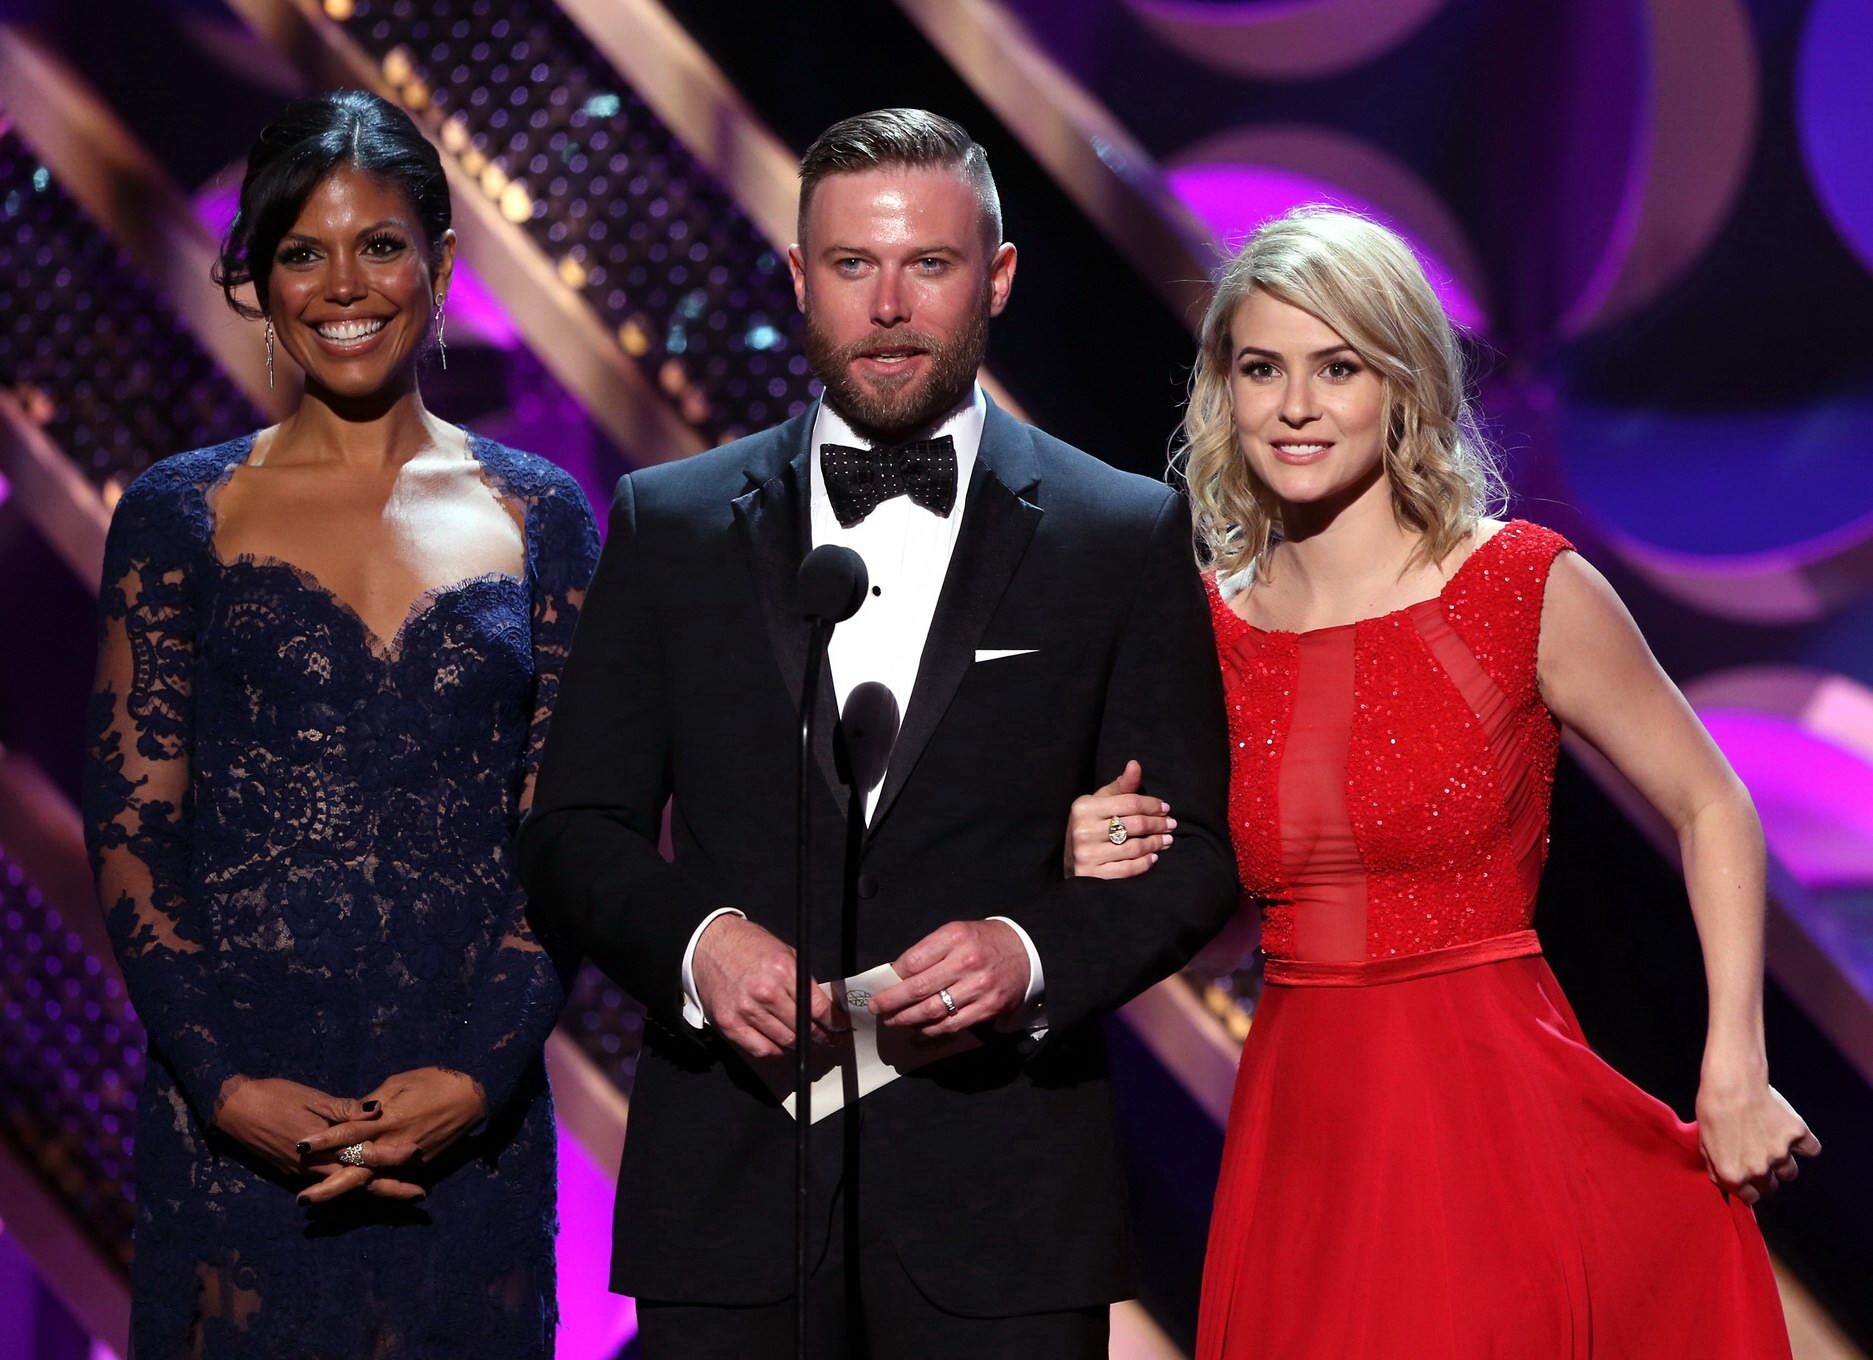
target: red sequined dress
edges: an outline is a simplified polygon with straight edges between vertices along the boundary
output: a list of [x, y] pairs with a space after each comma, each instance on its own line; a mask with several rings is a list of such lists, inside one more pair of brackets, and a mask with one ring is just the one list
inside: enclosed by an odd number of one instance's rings
[[1536, 687], [1536, 652], [1547, 571], [1568, 542], [1544, 528], [1516, 520], [1476, 550], [1435, 599], [1359, 623], [1298, 634], [1257, 630], [1210, 590], [1230, 712], [1232, 833], [1245, 888], [1263, 900], [1267, 984], [1240, 1065], [1209, 1240], [1198, 1345], [1199, 1360], [1483, 1360], [1676, 1360], [1773, 1360], [1790, 1355], [1777, 1292], [1752, 1212], [1708, 1181], [1693, 1128], [1620, 1076], [1590, 1051], [1531, 930], [1559, 732]]

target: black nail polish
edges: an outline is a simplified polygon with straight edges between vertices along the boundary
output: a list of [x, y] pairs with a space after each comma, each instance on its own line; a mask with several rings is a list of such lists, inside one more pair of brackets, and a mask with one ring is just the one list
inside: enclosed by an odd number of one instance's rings
[[305, 1140], [301, 1140], [296, 1143], [296, 1151], [302, 1155], [309, 1153], [311, 1149], [309, 1141]]
[[308, 1206], [311, 1202], [307, 1196], [302, 1194], [297, 1197], [297, 1204], [302, 1207]]
[[367, 1100], [362, 1103], [362, 1108], [365, 1113], [375, 1113], [379, 1107], [379, 1102], [376, 1100]]

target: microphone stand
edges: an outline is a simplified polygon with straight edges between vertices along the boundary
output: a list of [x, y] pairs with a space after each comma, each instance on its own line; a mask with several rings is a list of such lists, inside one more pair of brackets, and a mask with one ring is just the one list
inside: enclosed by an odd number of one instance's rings
[[798, 1360], [810, 1360], [808, 1315], [811, 1111], [810, 1035], [811, 1031], [811, 941], [812, 847], [810, 807], [817, 699], [833, 627], [853, 615], [864, 601], [869, 576], [862, 558], [850, 548], [828, 544], [813, 549], [802, 559], [796, 583], [797, 604], [810, 625], [799, 718], [796, 843], [795, 996], [795, 1114], [796, 1132], [794, 1273], [796, 1289], [795, 1343]]
[[[881, 682], [867, 681], [852, 687], [846, 698], [835, 735], [836, 770], [848, 793], [845, 854], [841, 885], [840, 974], [848, 977], [858, 972], [857, 941], [858, 882], [867, 834], [870, 795], [883, 784], [900, 725], [900, 710], [893, 692]], [[859, 1146], [862, 1118], [854, 1108], [843, 1123], [844, 1174], [841, 1186], [841, 1231], [847, 1262], [857, 1262], [863, 1174], [860, 1168]], [[848, 1264], [841, 1319], [848, 1332], [861, 1312], [857, 1295], [858, 1271]], [[856, 1066], [847, 1068], [846, 1104], [857, 1105]]]
[[812, 854], [809, 805], [818, 689], [833, 625], [823, 618], [812, 619], [802, 689], [799, 732], [796, 853], [795, 1092], [796, 1145], [794, 1274], [796, 1289], [796, 1360], [811, 1360], [808, 1347], [809, 1205], [811, 1122], [810, 1029], [811, 1020], [809, 943]]

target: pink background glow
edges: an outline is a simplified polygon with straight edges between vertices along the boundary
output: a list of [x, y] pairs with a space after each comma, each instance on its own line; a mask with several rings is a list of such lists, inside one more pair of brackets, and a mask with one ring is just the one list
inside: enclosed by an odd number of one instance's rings
[[634, 1301], [608, 1291], [614, 1187], [612, 1170], [599, 1168], [569, 1131], [562, 1127], [559, 1134], [558, 1235], [557, 1245], [560, 1321], [555, 1360], [609, 1360], [637, 1334]]
[[1873, 763], [1808, 731], [1792, 718], [1734, 708], [1711, 708], [1699, 714], [1748, 787], [1762, 817], [1774, 854], [1805, 887], [1818, 889], [1873, 885]]
[[1298, 173], [1269, 167], [1207, 163], [1167, 169], [1164, 177], [1176, 195], [1206, 225], [1219, 243], [1234, 251], [1258, 224], [1304, 203], [1324, 202], [1362, 212], [1407, 237], [1423, 262], [1435, 291], [1454, 321], [1466, 329], [1481, 331], [1487, 321], [1477, 301], [1457, 282], [1452, 270], [1398, 223], [1341, 187]]

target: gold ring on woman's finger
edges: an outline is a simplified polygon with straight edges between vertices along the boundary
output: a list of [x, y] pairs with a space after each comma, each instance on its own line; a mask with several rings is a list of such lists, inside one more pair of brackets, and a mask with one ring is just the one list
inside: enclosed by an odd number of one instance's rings
[[1109, 821], [1108, 826], [1107, 838], [1112, 845], [1121, 847], [1130, 837], [1122, 818], [1115, 816]]
[[355, 1143], [341, 1149], [337, 1155], [338, 1162], [346, 1166], [355, 1167], [362, 1167], [366, 1165], [364, 1143]]

